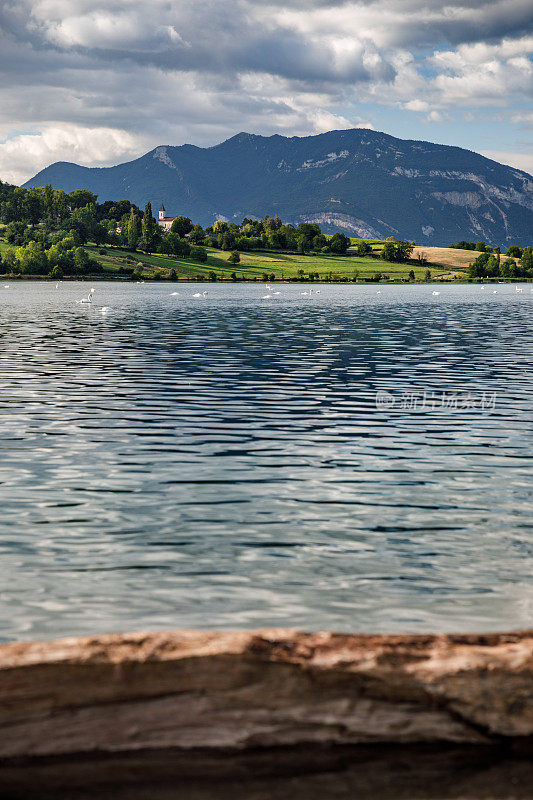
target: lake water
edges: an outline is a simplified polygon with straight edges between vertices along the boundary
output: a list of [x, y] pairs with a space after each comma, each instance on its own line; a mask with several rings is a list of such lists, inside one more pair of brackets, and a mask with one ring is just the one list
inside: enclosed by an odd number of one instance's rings
[[321, 285], [320, 294], [304, 295], [309, 285], [273, 285], [280, 294], [261, 299], [269, 291], [259, 284], [95, 284], [95, 301], [90, 307], [75, 303], [91, 286], [67, 282], [0, 285], [0, 639], [42, 638], [113, 631], [187, 627], [230, 628], [273, 626], [367, 632], [500, 630], [526, 627], [532, 623], [533, 457], [533, 294], [530, 286], [444, 286], [433, 296], [434, 286]]

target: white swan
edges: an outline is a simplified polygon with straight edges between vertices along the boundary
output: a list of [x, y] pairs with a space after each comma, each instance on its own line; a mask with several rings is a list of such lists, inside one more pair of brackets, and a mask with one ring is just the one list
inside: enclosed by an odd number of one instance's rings
[[523, 287], [521, 287], [515, 286], [515, 291], [518, 292], [523, 292]]
[[201, 292], [203, 293], [198, 292], [194, 294], [193, 293], [193, 297], [198, 298], [202, 297], [206, 297], [208, 293], [206, 292], [208, 291]]
[[100, 313], [104, 314], [109, 313], [114, 311], [115, 310], [111, 307], [103, 307], [100, 309]]
[[92, 301], [92, 297], [94, 293], [94, 289], [91, 289], [87, 298], [82, 298], [81, 300], [77, 301], [76, 302], [80, 304], [90, 304], [94, 301]]
[[180, 293], [176, 291], [176, 292], [171, 293], [170, 297], [171, 296], [179, 296]]
[[262, 296], [261, 299], [269, 299], [273, 296], [270, 294], [269, 294]]
[[440, 291], [433, 291], [432, 294], [433, 296], [437, 296], [440, 295]]

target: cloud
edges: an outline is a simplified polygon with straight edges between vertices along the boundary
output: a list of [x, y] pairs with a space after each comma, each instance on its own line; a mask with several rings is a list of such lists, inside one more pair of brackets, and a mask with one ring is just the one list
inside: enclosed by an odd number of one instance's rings
[[16, 182], [30, 160], [36, 172], [53, 162], [60, 160], [74, 161], [86, 166], [98, 166], [117, 160], [124, 160], [137, 154], [140, 143], [135, 137], [125, 131], [108, 128], [85, 128], [73, 125], [48, 126], [39, 133], [17, 135], [0, 143], [0, 174], [5, 180]]
[[484, 150], [481, 154], [500, 163], [506, 164], [524, 171], [533, 176], [533, 151], [529, 153], [499, 150], [492, 150], [488, 151]]
[[508, 109], [505, 126], [524, 126], [533, 92], [533, 11], [530, 0], [379, 0], [232, 0], [172, 0], [5, 0], [0, 6], [0, 135], [7, 139], [1, 147], [0, 175], [23, 181], [43, 165], [43, 159], [70, 158], [96, 164], [110, 163], [162, 143], [212, 144], [240, 130], [298, 135], [358, 125], [373, 127], [383, 108], [411, 117], [413, 139], [422, 118], [436, 126], [457, 116], [461, 108], [470, 112], [479, 108]]

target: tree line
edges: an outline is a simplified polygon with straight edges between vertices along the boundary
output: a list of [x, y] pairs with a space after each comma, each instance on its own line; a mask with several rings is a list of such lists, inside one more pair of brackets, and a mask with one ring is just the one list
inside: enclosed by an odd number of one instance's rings
[[[267, 216], [263, 220], [245, 219], [240, 225], [220, 220], [206, 228], [184, 216], [176, 217], [169, 231], [162, 229], [154, 218], [150, 202], [146, 204], [144, 211], [128, 200], [99, 202], [96, 194], [80, 188], [69, 193], [50, 187], [26, 189], [0, 182], [0, 221], [5, 224], [4, 238], [17, 249], [6, 251], [1, 259], [4, 271], [44, 275], [78, 275], [102, 270], [101, 265], [89, 256], [84, 247], [89, 241], [102, 248], [108, 245], [130, 250], [192, 259], [201, 263], [207, 260], [206, 246], [232, 252], [231, 262], [236, 264], [238, 251], [275, 250], [304, 253], [315, 252], [345, 255], [352, 241], [341, 232], [326, 238], [317, 223], [283, 224], [280, 218]], [[367, 251], [363, 242], [359, 249]]]
[[[497, 278], [499, 277], [507, 279], [524, 278], [533, 278], [533, 251], [531, 247], [517, 248], [511, 247], [506, 254], [506, 258], [502, 260], [499, 248], [495, 248], [494, 252], [485, 251], [480, 253], [470, 265], [468, 269], [468, 278]], [[509, 254], [509, 250], [513, 252], [520, 251], [520, 256], [513, 257]], [[516, 262], [515, 258], [519, 258], [518, 263]]]

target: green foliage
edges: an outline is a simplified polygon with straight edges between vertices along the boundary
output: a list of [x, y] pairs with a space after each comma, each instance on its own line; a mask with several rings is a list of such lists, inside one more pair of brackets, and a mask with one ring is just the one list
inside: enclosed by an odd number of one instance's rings
[[21, 245], [23, 244], [26, 227], [26, 223], [21, 221], [12, 221], [6, 226], [4, 234], [6, 241], [15, 245]]
[[468, 269], [468, 276], [471, 278], [496, 278], [501, 277], [511, 279], [523, 277], [524, 278], [529, 278], [533, 277], [533, 253], [529, 247], [525, 247], [522, 252], [522, 256], [518, 265], [513, 258], [507, 258], [501, 264], [499, 252], [496, 256], [487, 252], [481, 253], [470, 265]]
[[26, 274], [45, 275], [49, 273], [48, 260], [46, 254], [41, 244], [33, 241], [24, 246], [19, 248], [16, 252], [16, 257], [22, 273]]
[[135, 251], [136, 250], [139, 242], [141, 225], [140, 224], [140, 220], [133, 208], [131, 208], [126, 227], [125, 235], [127, 238], [128, 249]]
[[181, 239], [193, 230], [193, 225], [191, 221], [188, 217], [182, 216], [177, 216], [173, 221], [170, 229], [172, 233], [177, 234]]
[[507, 250], [505, 254], [507, 256], [515, 258], [520, 258], [522, 257], [523, 249], [517, 246], [510, 246]]
[[525, 271], [529, 271], [533, 270], [533, 253], [532, 248], [528, 246], [523, 249], [522, 255], [520, 259], [520, 264], [521, 268]]
[[387, 240], [382, 249], [380, 256], [382, 260], [395, 263], [404, 263], [408, 262], [412, 254], [414, 247], [414, 243], [406, 241], [393, 241]]
[[190, 258], [196, 261], [203, 263], [207, 262], [207, 252], [205, 248], [199, 246], [195, 246], [190, 248]]
[[342, 232], [338, 232], [333, 235], [324, 251], [334, 253], [341, 254], [345, 254], [347, 250], [351, 243], [349, 238], [345, 236]]
[[145, 207], [142, 223], [141, 247], [145, 252], [150, 253], [156, 251], [158, 240], [160, 236], [160, 230], [152, 214], [151, 202], [148, 202]]
[[372, 252], [372, 248], [370, 244], [364, 240], [360, 240], [362, 241], [357, 242], [354, 248], [355, 254], [362, 257], [367, 255]]
[[229, 263], [234, 264], [234, 265], [240, 262], [240, 256], [238, 252], [236, 251], [232, 251], [228, 259]]

